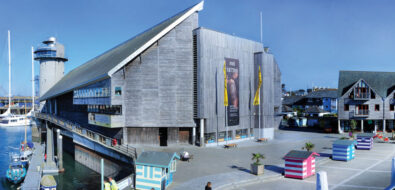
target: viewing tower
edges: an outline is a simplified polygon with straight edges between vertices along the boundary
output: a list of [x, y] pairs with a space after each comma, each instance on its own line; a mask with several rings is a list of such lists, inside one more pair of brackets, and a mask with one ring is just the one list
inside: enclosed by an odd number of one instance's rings
[[43, 95], [54, 85], [64, 76], [64, 63], [69, 60], [65, 56], [65, 51], [63, 45], [57, 42], [55, 37], [51, 37], [47, 40], [43, 41], [41, 45], [34, 51], [35, 57], [34, 59], [40, 62], [39, 88], [40, 97]]

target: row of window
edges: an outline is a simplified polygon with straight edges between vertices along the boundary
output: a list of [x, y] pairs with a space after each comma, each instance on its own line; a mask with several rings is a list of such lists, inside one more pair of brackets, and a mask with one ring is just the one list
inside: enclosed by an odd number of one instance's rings
[[[364, 104], [360, 105], [356, 105], [356, 109], [361, 110], [369, 110], [369, 106]], [[380, 111], [380, 106], [379, 104], [375, 104], [375, 111]], [[344, 107], [344, 111], [349, 111], [349, 104], [345, 104]], [[390, 111], [395, 111], [395, 106], [391, 104], [390, 107]]]
[[91, 113], [99, 113], [113, 115], [122, 115], [122, 105], [88, 105], [87, 107], [87, 111]]
[[110, 92], [109, 88], [105, 88], [107, 87], [103, 88], [98, 88], [82, 89], [74, 90], [74, 98], [84, 98], [101, 97], [109, 97], [111, 95]]

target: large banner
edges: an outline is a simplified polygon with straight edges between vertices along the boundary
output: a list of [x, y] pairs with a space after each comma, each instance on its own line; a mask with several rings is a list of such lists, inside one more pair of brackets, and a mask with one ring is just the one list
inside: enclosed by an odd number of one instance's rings
[[239, 125], [239, 60], [237, 59], [225, 58], [226, 66], [227, 87], [228, 101], [227, 118], [227, 124], [228, 126], [232, 126]]

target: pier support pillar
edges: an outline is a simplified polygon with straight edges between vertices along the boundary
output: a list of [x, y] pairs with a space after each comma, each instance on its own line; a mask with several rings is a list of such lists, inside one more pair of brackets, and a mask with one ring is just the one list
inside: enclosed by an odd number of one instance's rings
[[387, 120], [383, 119], [383, 134], [386, 133], [386, 121]]
[[54, 154], [53, 145], [54, 147], [53, 140], [53, 133], [51, 128], [49, 126], [48, 128], [48, 123], [46, 122], [47, 133], [45, 134], [47, 135], [46, 150], [47, 157], [46, 161], [44, 165], [43, 172], [44, 174], [57, 173], [58, 173], [59, 170], [58, 169], [55, 162], [54, 161]]
[[64, 172], [63, 163], [63, 148], [62, 143], [63, 145], [62, 139], [62, 135], [60, 133], [60, 129], [57, 129], [57, 150], [58, 164], [59, 172]]
[[193, 127], [192, 130], [192, 144], [195, 145], [196, 143], [196, 127]]
[[46, 121], [46, 132], [47, 130], [46, 135], [47, 135], [46, 142], [46, 151], [47, 157], [46, 162], [49, 163], [47, 162], [52, 162], [54, 161], [53, 144], [53, 132], [51, 128], [47, 126], [49, 125], [48, 124]]

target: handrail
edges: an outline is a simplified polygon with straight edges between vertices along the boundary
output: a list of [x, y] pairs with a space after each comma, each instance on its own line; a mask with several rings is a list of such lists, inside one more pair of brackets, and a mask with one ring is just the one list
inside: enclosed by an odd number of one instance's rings
[[80, 124], [52, 115], [48, 114], [35, 112], [34, 116], [41, 119], [47, 120], [63, 128], [78, 134], [96, 142], [100, 144], [118, 151], [126, 155], [133, 157], [133, 158], [137, 158], [137, 153], [136, 148], [132, 147], [128, 145], [114, 145], [116, 146], [111, 145], [111, 141], [113, 138], [105, 136], [101, 134], [82, 127], [81, 126]]

